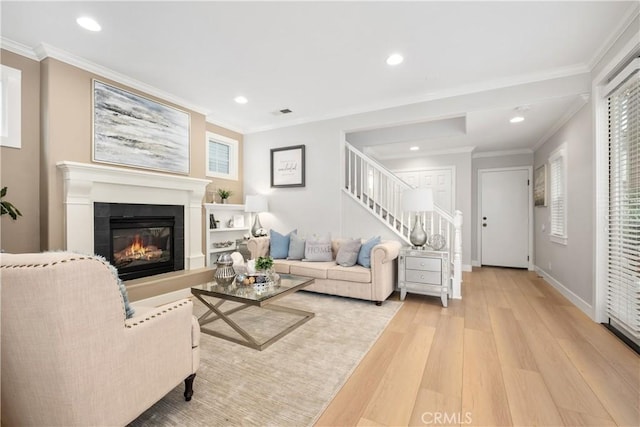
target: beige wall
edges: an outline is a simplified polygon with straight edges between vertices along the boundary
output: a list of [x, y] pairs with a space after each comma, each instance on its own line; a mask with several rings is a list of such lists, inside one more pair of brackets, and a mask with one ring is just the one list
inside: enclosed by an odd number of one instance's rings
[[[208, 179], [205, 175], [205, 132], [214, 125], [207, 124], [204, 115], [157, 98], [54, 59], [48, 58], [42, 61], [42, 124], [43, 158], [40, 165], [42, 178], [41, 198], [43, 206], [42, 213], [42, 246], [47, 249], [64, 249], [63, 222], [63, 186], [62, 177], [56, 166], [57, 162], [67, 160], [87, 163], [91, 163], [92, 153], [92, 78], [99, 80], [189, 112], [191, 117], [190, 138], [191, 145], [190, 160], [190, 177]], [[225, 129], [215, 127], [215, 131], [241, 140], [241, 136]], [[242, 182], [240, 180], [238, 193], [241, 197]]]
[[41, 249], [39, 228], [40, 216], [39, 191], [40, 124], [40, 63], [5, 50], [0, 50], [0, 62], [5, 65], [22, 71], [21, 90], [21, 115], [22, 121], [20, 149], [0, 147], [0, 179], [2, 187], [8, 186], [7, 200], [14, 204], [24, 215], [14, 222], [8, 215], [1, 216], [0, 229], [0, 248], [8, 252], [36, 252]]
[[[232, 190], [232, 194], [229, 199], [229, 203], [240, 204], [244, 204], [243, 185], [243, 136], [240, 134], [210, 123], [206, 123], [206, 131], [231, 138], [239, 141], [238, 160], [238, 180], [231, 180], [216, 178], [208, 178], [213, 182], [207, 188], [207, 202], [213, 202], [211, 193], [216, 194], [218, 189]], [[219, 198], [215, 195], [215, 202], [220, 202]], [[206, 160], [205, 151], [201, 158]], [[205, 162], [203, 161], [201, 166], [205, 167]], [[206, 144], [205, 140], [202, 144]]]

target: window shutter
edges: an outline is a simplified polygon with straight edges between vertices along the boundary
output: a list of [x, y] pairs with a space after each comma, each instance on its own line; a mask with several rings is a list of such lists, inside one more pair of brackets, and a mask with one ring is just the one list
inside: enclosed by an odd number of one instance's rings
[[551, 227], [550, 232], [551, 236], [566, 238], [567, 232], [566, 216], [567, 218], [566, 189], [566, 147], [564, 144], [552, 153], [549, 159], [550, 173], [549, 194], [550, 192], [550, 217]]
[[215, 172], [227, 174], [229, 173], [230, 161], [230, 149], [229, 145], [215, 141], [209, 139], [209, 170]]
[[636, 60], [616, 78], [616, 83], [621, 83], [608, 95], [609, 137], [609, 201], [608, 224], [608, 261], [607, 278], [608, 284], [607, 307], [608, 315], [614, 325], [637, 342], [640, 338], [640, 74], [638, 70], [640, 60]]
[[206, 168], [206, 176], [232, 180], [238, 180], [239, 160], [239, 141], [235, 139], [222, 135], [207, 131], [206, 134], [206, 152], [204, 160]]

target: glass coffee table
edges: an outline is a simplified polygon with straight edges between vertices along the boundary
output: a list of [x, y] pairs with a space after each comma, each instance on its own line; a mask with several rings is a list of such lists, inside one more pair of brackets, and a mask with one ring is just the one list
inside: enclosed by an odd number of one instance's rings
[[[208, 311], [198, 318], [202, 332], [214, 336], [261, 351], [314, 317], [314, 313], [303, 310], [272, 304], [276, 301], [287, 295], [291, 294], [314, 283], [314, 279], [305, 277], [286, 274], [281, 274], [280, 286], [266, 286], [261, 289], [253, 286], [244, 286], [234, 283], [228, 286], [218, 284], [214, 281], [191, 287], [191, 293], [207, 307]], [[302, 317], [298, 321], [268, 339], [260, 340], [230, 318], [230, 315], [250, 307], [259, 307], [263, 309], [288, 313]], [[241, 337], [234, 337], [219, 331], [213, 330], [203, 326], [218, 320], [222, 320], [237, 332]], [[221, 308], [224, 303], [230, 301], [241, 303], [224, 312]]]

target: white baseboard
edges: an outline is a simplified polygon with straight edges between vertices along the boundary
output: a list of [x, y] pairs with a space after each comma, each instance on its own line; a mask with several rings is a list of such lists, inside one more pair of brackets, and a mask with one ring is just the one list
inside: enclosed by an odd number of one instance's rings
[[472, 260], [472, 264], [471, 262], [472, 267], [481, 267], [481, 263], [477, 260]]
[[462, 267], [462, 271], [467, 272], [471, 272], [472, 270], [472, 265], [467, 264], [463, 264]]
[[593, 320], [593, 310], [592, 305], [588, 303], [581, 298], [550, 275], [539, 267], [535, 265], [535, 272], [543, 278], [547, 282], [557, 290], [571, 302], [587, 315], [587, 316]]

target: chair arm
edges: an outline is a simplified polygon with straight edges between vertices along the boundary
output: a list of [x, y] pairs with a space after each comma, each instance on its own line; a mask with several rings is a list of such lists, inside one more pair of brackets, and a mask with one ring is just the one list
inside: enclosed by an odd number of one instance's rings
[[373, 247], [371, 256], [372, 292], [372, 300], [380, 302], [385, 300], [395, 289], [397, 276], [397, 270], [395, 261], [398, 257], [401, 246], [400, 242], [394, 241], [385, 241]]
[[270, 242], [270, 237], [256, 237], [249, 239], [247, 244], [247, 248], [250, 252], [251, 256], [251, 259], [256, 259], [262, 256], [266, 256], [269, 254]]
[[372, 264], [375, 262], [386, 263], [395, 260], [399, 256], [399, 252], [402, 246], [400, 242], [396, 241], [384, 241], [377, 245], [372, 248]]
[[141, 362], [137, 369], [146, 369], [149, 363], [157, 367], [162, 364], [164, 371], [183, 371], [180, 375], [172, 374], [171, 378], [188, 375], [195, 372], [197, 367], [191, 357], [192, 349], [199, 344], [199, 329], [193, 321], [193, 302], [188, 298], [163, 305], [145, 313], [126, 320], [125, 325], [125, 338], [128, 351], [132, 353], [130, 360]]

